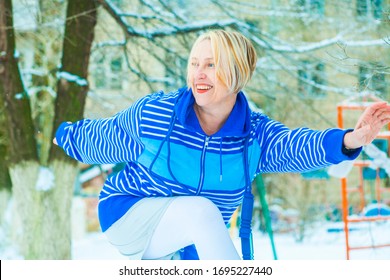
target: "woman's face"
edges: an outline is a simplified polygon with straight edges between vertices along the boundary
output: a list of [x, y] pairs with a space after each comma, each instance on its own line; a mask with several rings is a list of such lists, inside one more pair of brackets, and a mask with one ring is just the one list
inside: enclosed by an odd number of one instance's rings
[[215, 62], [212, 51], [210, 40], [206, 39], [196, 45], [192, 51], [190, 59], [189, 76], [189, 81], [196, 102], [199, 106], [220, 105], [228, 100], [235, 99], [236, 95], [230, 92], [226, 85], [219, 80], [216, 76]]

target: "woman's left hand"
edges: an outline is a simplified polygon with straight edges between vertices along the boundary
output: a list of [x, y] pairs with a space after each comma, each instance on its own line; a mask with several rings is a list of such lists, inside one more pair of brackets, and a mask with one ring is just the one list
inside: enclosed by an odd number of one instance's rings
[[344, 144], [347, 149], [353, 149], [358, 148], [371, 143], [377, 136], [380, 131], [384, 126], [390, 122], [390, 105], [387, 104], [387, 102], [377, 102], [367, 108], [360, 117], [353, 131], [346, 134], [344, 138]]

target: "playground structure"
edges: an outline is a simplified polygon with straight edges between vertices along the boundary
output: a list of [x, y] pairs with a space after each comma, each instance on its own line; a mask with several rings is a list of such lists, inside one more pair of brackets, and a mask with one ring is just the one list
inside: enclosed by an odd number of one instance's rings
[[[376, 222], [390, 220], [390, 215], [383, 215], [383, 211], [380, 211], [381, 203], [385, 197], [386, 193], [390, 193], [390, 188], [383, 187], [383, 179], [390, 176], [390, 161], [388, 157], [390, 154], [389, 142], [390, 138], [390, 124], [386, 131], [380, 132], [375, 141], [382, 143], [382, 157], [377, 159], [376, 156], [380, 154], [379, 148], [375, 150], [372, 145], [362, 152], [368, 156], [362, 156], [353, 162], [353, 168], [357, 168], [358, 184], [356, 187], [348, 186], [349, 180], [353, 174], [348, 175], [340, 179], [341, 187], [342, 207], [346, 249], [346, 260], [350, 259], [350, 252], [353, 250], [358, 250], [380, 248], [390, 246], [390, 244], [372, 244], [368, 245], [364, 244], [360, 246], [351, 246], [349, 231], [350, 229], [349, 223], [370, 222]], [[359, 211], [362, 212], [367, 205], [367, 189], [365, 186], [366, 179], [374, 180], [375, 187], [370, 190], [371, 198], [375, 201], [379, 208], [374, 215], [350, 215], [350, 194], [357, 193], [359, 198]], [[339, 128], [344, 128], [345, 124], [344, 111], [353, 110], [362, 111], [374, 102], [384, 101], [372, 96], [366, 96], [363, 101], [347, 100], [337, 105], [337, 119]]]
[[[369, 245], [355, 246], [351, 246], [350, 241], [350, 224], [362, 222], [378, 222], [390, 220], [390, 207], [382, 203], [387, 194], [390, 201], [390, 187], [383, 187], [384, 179], [390, 180], [390, 142], [390, 123], [385, 131], [380, 132], [374, 142], [379, 141], [382, 151], [373, 144], [365, 145], [361, 156], [350, 164], [344, 165], [340, 168], [348, 170], [341, 171], [342, 176], [334, 176], [340, 179], [341, 186], [342, 210], [342, 218], [344, 225], [346, 253], [346, 259], [350, 260], [350, 252], [354, 250], [373, 249], [377, 248], [390, 247], [390, 244], [374, 244], [375, 240]], [[261, 175], [257, 175], [255, 182], [255, 186], [260, 200], [259, 205], [263, 210], [263, 214], [265, 221], [265, 227], [270, 239], [274, 260], [278, 259], [276, 252], [269, 210], [266, 198], [264, 183]], [[372, 96], [368, 96], [362, 101], [347, 100], [337, 105], [337, 119], [339, 128], [345, 128], [345, 124], [344, 111], [362, 111], [375, 102], [384, 101]], [[366, 210], [365, 215], [350, 215], [350, 195], [354, 193], [358, 195], [359, 201], [358, 212], [362, 213]], [[240, 209], [237, 209], [231, 218], [230, 230], [231, 236], [236, 235], [237, 226]], [[333, 176], [329, 171], [325, 174], [316, 172], [313, 174], [303, 174], [305, 179], [310, 179], [312, 175], [316, 179], [328, 179], [327, 174]], [[371, 208], [368, 213], [367, 209], [374, 204], [369, 205], [368, 200], [369, 195], [369, 190], [371, 194], [371, 202], [375, 201], [374, 205], [375, 209]], [[373, 181], [375, 186], [368, 190], [365, 182], [369, 180]], [[347, 184], [354, 184], [353, 179], [358, 182], [356, 188]], [[351, 165], [352, 169], [357, 169], [357, 172], [350, 172], [348, 165]]]

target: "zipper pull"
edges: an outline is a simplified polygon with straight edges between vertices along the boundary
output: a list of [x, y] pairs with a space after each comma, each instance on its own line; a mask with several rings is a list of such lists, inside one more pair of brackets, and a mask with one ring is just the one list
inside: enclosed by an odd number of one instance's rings
[[211, 137], [210, 136], [206, 136], [205, 142], [205, 146], [207, 149], [209, 142], [209, 141]]

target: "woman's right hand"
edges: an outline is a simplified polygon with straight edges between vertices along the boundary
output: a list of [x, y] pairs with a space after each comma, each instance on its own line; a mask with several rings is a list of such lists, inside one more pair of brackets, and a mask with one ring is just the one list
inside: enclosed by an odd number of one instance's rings
[[354, 149], [371, 143], [377, 136], [383, 126], [387, 125], [390, 121], [390, 105], [386, 102], [377, 102], [366, 108], [366, 109], [360, 117], [353, 131], [346, 133], [344, 139], [344, 144], [347, 149]]

